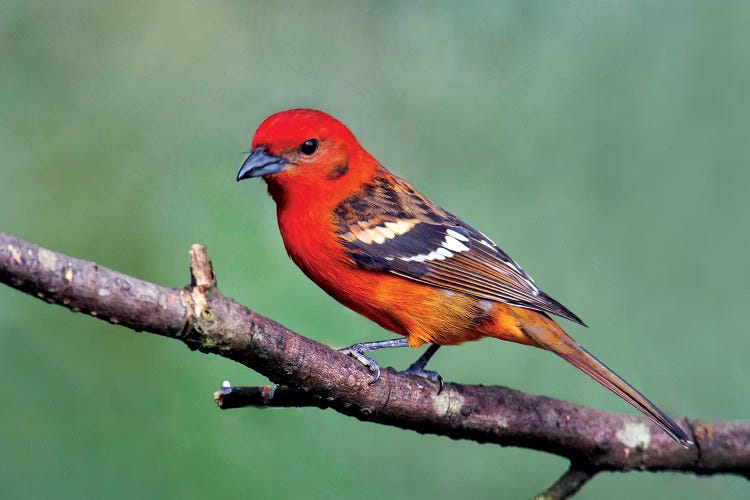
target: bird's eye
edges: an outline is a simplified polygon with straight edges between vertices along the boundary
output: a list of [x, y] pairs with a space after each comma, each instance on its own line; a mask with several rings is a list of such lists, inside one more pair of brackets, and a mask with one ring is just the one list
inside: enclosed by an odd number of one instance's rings
[[318, 145], [318, 141], [315, 139], [307, 139], [300, 147], [300, 152], [305, 155], [309, 156], [313, 154], [317, 151]]

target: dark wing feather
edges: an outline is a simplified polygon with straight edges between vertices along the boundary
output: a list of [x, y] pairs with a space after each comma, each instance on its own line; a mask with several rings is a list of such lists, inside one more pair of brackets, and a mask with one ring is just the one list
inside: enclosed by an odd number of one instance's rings
[[415, 191], [406, 182], [384, 172], [361, 192], [340, 204], [335, 213], [338, 233], [354, 262], [365, 269], [389, 272], [419, 282], [489, 300], [507, 303], [557, 315], [578, 323], [584, 324], [575, 314], [540, 290], [533, 281], [507, 254], [488, 238], [455, 216], [441, 209]]

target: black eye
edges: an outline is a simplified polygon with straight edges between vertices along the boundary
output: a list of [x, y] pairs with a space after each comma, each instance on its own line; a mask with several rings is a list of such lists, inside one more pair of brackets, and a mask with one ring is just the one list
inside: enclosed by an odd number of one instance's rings
[[308, 156], [313, 154], [317, 151], [318, 145], [318, 141], [315, 139], [307, 139], [300, 147], [300, 152], [303, 154]]

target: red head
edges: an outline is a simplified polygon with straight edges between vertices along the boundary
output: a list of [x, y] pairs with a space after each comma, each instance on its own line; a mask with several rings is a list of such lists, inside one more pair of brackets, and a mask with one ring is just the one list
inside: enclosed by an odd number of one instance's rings
[[269, 184], [269, 191], [277, 202], [292, 196], [316, 197], [329, 196], [334, 193], [347, 192], [348, 186], [357, 186], [369, 178], [378, 164], [359, 144], [354, 136], [343, 123], [323, 112], [310, 109], [294, 109], [277, 113], [267, 118], [258, 128], [252, 142], [252, 152], [245, 160], [237, 176], [237, 180], [260, 176]]

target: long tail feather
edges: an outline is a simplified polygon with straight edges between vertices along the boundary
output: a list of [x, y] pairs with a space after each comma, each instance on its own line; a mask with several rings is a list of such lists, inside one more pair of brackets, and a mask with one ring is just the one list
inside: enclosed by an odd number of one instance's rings
[[524, 329], [524, 332], [540, 345], [561, 357], [621, 398], [648, 417], [676, 441], [683, 446], [688, 447], [694, 444], [684, 431], [673, 421], [643, 395], [577, 343], [558, 326], [549, 320], [554, 325], [555, 329], [535, 325]]

